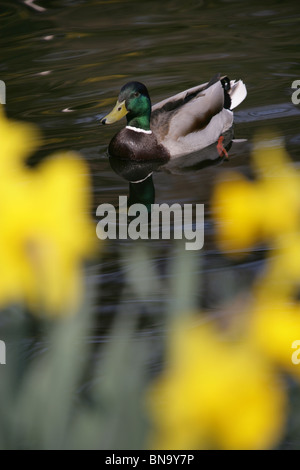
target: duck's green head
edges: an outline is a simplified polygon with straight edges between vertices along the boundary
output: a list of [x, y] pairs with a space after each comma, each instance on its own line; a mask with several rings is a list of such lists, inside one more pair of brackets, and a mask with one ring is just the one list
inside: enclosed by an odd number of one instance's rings
[[146, 130], [150, 130], [151, 102], [147, 88], [142, 83], [133, 81], [128, 83], [121, 88], [116, 105], [113, 110], [101, 120], [101, 124], [111, 124], [119, 120], [126, 115], [128, 125]]

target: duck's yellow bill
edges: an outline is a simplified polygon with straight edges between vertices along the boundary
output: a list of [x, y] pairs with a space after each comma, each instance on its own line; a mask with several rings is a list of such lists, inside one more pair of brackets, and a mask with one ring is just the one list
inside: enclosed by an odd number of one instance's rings
[[128, 113], [128, 111], [126, 108], [125, 104], [125, 100], [121, 103], [118, 101], [113, 109], [108, 115], [104, 117], [101, 121], [102, 124], [112, 124], [118, 121]]

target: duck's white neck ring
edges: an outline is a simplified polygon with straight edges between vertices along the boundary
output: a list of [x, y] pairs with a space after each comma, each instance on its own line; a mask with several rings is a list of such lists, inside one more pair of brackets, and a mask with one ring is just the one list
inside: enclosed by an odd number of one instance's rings
[[132, 130], [136, 132], [148, 134], [152, 134], [152, 131], [150, 130], [146, 130], [139, 128], [138, 128], [131, 126], [127, 125], [129, 126], [126, 126], [126, 129], [128, 129]]
[[153, 172], [152, 172], [149, 174], [144, 178], [138, 181], [130, 181], [130, 183], [135, 184], [140, 183], [144, 181], [151, 176], [152, 176]]

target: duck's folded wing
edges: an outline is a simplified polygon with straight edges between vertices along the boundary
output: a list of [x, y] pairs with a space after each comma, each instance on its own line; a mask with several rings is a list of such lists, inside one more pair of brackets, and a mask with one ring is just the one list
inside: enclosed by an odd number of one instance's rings
[[206, 88], [209, 82], [190, 88], [171, 97], [167, 98], [152, 106], [152, 112], [154, 116], [158, 110], [160, 112], [166, 111], [170, 111], [176, 109], [180, 107], [189, 101], [194, 98]]
[[[224, 87], [219, 79], [213, 84], [205, 84], [186, 91], [177, 95], [171, 99], [161, 103], [161, 107], [155, 107], [151, 121], [151, 126], [161, 142], [167, 139], [177, 140], [179, 138], [200, 130], [204, 128], [209, 124], [210, 120], [224, 108]], [[176, 106], [171, 107], [173, 102]]]

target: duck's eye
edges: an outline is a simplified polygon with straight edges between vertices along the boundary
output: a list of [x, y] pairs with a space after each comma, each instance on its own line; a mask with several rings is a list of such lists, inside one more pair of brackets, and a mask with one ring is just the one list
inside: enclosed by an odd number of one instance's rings
[[140, 95], [140, 93], [139, 92], [135, 92], [134, 95], [134, 97], [139, 97]]

